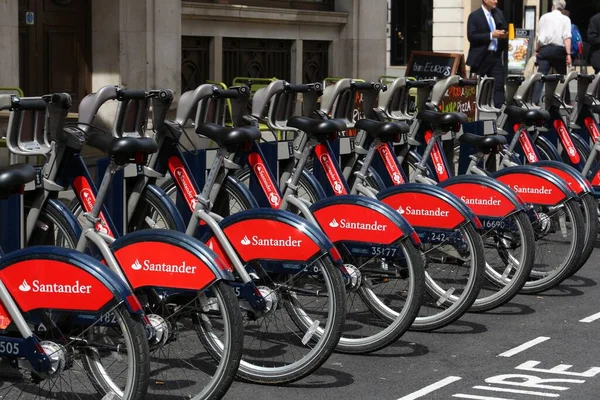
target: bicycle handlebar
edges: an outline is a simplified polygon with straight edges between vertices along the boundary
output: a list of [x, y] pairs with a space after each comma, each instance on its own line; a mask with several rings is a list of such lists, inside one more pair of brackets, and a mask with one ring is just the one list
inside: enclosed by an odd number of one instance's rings
[[580, 80], [591, 82], [595, 79], [596, 76], [593, 74], [579, 74], [577, 78], [575, 79]]
[[212, 98], [227, 98], [232, 99], [237, 98], [241, 96], [249, 94], [249, 88], [246, 86], [241, 86], [233, 88], [225, 89], [221, 89], [217, 86], [213, 86], [213, 91]]
[[415, 88], [434, 87], [437, 82], [438, 81], [432, 79], [430, 80], [423, 80], [417, 81], [407, 80], [406, 83], [406, 87], [409, 88]]
[[551, 75], [547, 75], [542, 77], [541, 80], [543, 82], [557, 82], [564, 83], [564, 75], [558, 74], [553, 74]]
[[121, 101], [126, 100], [143, 100], [145, 99], [147, 95], [145, 91], [141, 90], [121, 89], [117, 90], [117, 100]]
[[462, 86], [477, 86], [478, 84], [478, 80], [476, 79], [461, 79], [458, 83]]
[[313, 91], [317, 92], [322, 91], [322, 85], [319, 81], [315, 83], [307, 84], [291, 84], [287, 83], [284, 87], [284, 90], [289, 93], [293, 92], [294, 93], [305, 93]]
[[45, 111], [47, 107], [46, 102], [41, 98], [23, 98], [13, 97], [12, 104], [13, 108], [20, 110], [26, 110]]
[[165, 103], [172, 101], [173, 97], [173, 91], [169, 89], [165, 90], [152, 90], [148, 92], [149, 96], [162, 102]]
[[50, 103], [58, 105], [61, 109], [66, 110], [70, 109], [71, 105], [71, 96], [66, 93], [56, 93], [54, 94], [42, 96], [42, 98], [46, 103]]
[[358, 82], [352, 81], [351, 85], [356, 89], [359, 90], [375, 90], [380, 91], [380, 90], [384, 91], [387, 90], [387, 86], [380, 84], [382, 83], [376, 82]]

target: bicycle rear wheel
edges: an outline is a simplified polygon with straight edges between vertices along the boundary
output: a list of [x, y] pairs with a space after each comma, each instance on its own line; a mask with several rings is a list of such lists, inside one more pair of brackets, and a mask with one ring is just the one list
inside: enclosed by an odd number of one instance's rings
[[[23, 314], [27, 323], [34, 327], [34, 332], [42, 347], [52, 362], [53, 370], [48, 377], [42, 377], [27, 369], [16, 369], [3, 360], [3, 381], [0, 387], [0, 397], [4, 399], [25, 397], [71, 399], [103, 399], [114, 394], [117, 398], [139, 400], [145, 399], [149, 376], [148, 345], [145, 332], [141, 322], [132, 319], [122, 302], [103, 313], [82, 319], [77, 313], [39, 309]], [[15, 327], [10, 326], [0, 334], [8, 336], [19, 336]], [[12, 371], [12, 379], [7, 378], [7, 373]]]

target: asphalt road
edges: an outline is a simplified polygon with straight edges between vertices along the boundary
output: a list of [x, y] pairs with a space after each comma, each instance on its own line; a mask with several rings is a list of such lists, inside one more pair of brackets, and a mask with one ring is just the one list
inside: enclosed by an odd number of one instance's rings
[[519, 295], [508, 305], [484, 314], [467, 314], [458, 322], [441, 330], [430, 333], [410, 332], [394, 345], [377, 353], [366, 356], [333, 355], [318, 372], [294, 384], [282, 387], [271, 387], [234, 382], [225, 399], [283, 399], [287, 400], [324, 399], [378, 399], [393, 400], [430, 399], [458, 399], [515, 400], [560, 398], [564, 399], [595, 400], [600, 398], [600, 289], [600, 248], [597, 248], [586, 265], [574, 278], [564, 282], [561, 286], [541, 295]]

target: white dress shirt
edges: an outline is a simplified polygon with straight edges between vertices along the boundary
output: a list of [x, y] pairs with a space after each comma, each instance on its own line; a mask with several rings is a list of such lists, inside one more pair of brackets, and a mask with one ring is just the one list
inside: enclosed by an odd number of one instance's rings
[[571, 37], [571, 19], [558, 10], [554, 10], [554, 11], [544, 14], [540, 19], [537, 30], [537, 34], [539, 46], [540, 47], [548, 45], [564, 46], [564, 40]]
[[[493, 50], [494, 43], [493, 32], [496, 28], [495, 20], [494, 19], [490, 12], [482, 5], [482, 9], [485, 15], [486, 21], [489, 21], [491, 17], [491, 19], [492, 29], [490, 33], [490, 38], [492, 41], [488, 47], [488, 50]], [[496, 45], [497, 47], [497, 43], [496, 41]]]

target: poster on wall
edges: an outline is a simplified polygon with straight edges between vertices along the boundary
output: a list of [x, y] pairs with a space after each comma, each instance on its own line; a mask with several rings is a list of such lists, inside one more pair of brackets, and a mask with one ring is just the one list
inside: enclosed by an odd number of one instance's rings
[[534, 30], [518, 29], [515, 32], [515, 39], [509, 40], [508, 49], [508, 67], [509, 73], [520, 74], [524, 72], [527, 62], [532, 55], [534, 36], [533, 38]]

